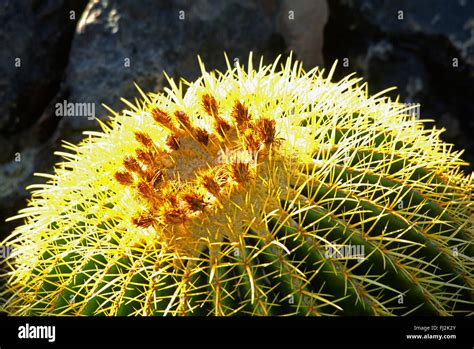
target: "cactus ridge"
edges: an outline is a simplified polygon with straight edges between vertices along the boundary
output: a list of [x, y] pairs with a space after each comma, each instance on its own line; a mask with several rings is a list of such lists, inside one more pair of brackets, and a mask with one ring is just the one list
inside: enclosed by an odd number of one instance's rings
[[410, 107], [379, 94], [369, 97], [366, 84], [351, 75], [338, 82], [331, 82], [335, 66], [327, 73], [316, 68], [307, 72], [290, 56], [278, 71], [279, 61], [253, 69], [251, 54], [246, 68], [229, 64], [226, 72], [207, 71], [201, 61], [202, 76], [194, 82], [168, 80], [170, 87], [157, 94], [140, 92], [143, 99], [125, 103], [130, 109], [114, 112], [107, 123], [100, 121], [102, 132], [85, 132], [86, 138], [78, 145], [64, 143], [68, 152], [57, 152], [65, 160], [57, 164], [54, 175], [41, 174], [49, 182], [29, 187], [33, 190], [30, 204], [13, 218], [26, 220], [4, 243], [14, 251], [5, 261], [2, 276], [8, 283], [0, 295], [0, 308], [11, 315], [217, 315], [470, 315], [473, 308], [473, 214], [472, 207], [473, 177], [462, 173], [462, 154], [438, 138], [443, 130], [426, 128], [426, 120], [418, 120], [410, 114]]

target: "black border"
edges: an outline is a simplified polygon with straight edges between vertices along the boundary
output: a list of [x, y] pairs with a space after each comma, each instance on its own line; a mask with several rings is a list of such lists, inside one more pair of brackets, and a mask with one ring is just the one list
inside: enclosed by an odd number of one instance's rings
[[[134, 345], [138, 348], [148, 347], [147, 342], [154, 348], [187, 348], [206, 347], [210, 344], [223, 348], [227, 347], [252, 348], [262, 345], [262, 349], [271, 348], [269, 344], [293, 348], [298, 343], [307, 348], [331, 347], [335, 348], [365, 348], [369, 347], [386, 348], [474, 348], [474, 318], [466, 317], [312, 317], [232, 317], [228, 318], [214, 317], [177, 317], [171, 318], [133, 317], [69, 317], [0, 317], [0, 348], [34, 348], [45, 347], [68, 348], [109, 348], [113, 345], [120, 347]], [[51, 325], [56, 326], [56, 342], [50, 343], [45, 339], [18, 339], [18, 327], [27, 324], [40, 326]], [[406, 339], [407, 334], [456, 334], [457, 339]], [[455, 331], [430, 330], [426, 332], [414, 330], [414, 326], [446, 326], [456, 325]]]

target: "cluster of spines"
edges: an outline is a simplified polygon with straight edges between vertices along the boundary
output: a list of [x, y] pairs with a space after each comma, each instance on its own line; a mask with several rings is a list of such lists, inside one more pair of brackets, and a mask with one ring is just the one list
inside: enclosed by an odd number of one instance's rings
[[[279, 142], [276, 136], [275, 120], [264, 118], [253, 120], [246, 106], [239, 101], [235, 101], [231, 114], [234, 125], [222, 118], [217, 100], [210, 94], [203, 94], [201, 98], [203, 111], [213, 120], [214, 132], [209, 132], [202, 128], [194, 126], [189, 116], [182, 110], [175, 111], [173, 115], [157, 107], [152, 107], [150, 113], [156, 123], [169, 132], [165, 140], [166, 148], [160, 150], [148, 133], [135, 131], [134, 136], [139, 145], [135, 156], [127, 155], [123, 160], [124, 170], [115, 172], [114, 177], [121, 185], [135, 187], [139, 199], [147, 204], [148, 210], [132, 218], [133, 225], [142, 228], [154, 227], [159, 231], [165, 229], [171, 225], [182, 224], [194, 218], [203, 219], [202, 214], [226, 193], [228, 194], [255, 180], [257, 176], [257, 166], [268, 154], [271, 146]], [[213, 161], [218, 155], [216, 149], [222, 150], [228, 147], [239, 148], [248, 152], [254, 161], [233, 161], [214, 164], [204, 163], [198, 168], [194, 169], [194, 176], [186, 180], [181, 179], [170, 171], [179, 159], [176, 155], [180, 150], [183, 139], [192, 139], [208, 153]]]
[[[315, 166], [302, 170], [308, 174], [306, 184], [299, 186], [302, 195], [299, 199], [315, 205], [317, 209], [308, 210], [307, 216], [312, 210], [311, 218], [300, 217], [298, 221], [314, 222], [329, 216], [342, 227], [339, 236], [330, 232], [323, 235], [321, 239], [353, 244], [364, 245], [371, 261], [377, 260], [387, 268], [377, 271], [375, 267], [365, 270], [361, 267], [369, 263], [353, 263], [348, 270], [350, 275], [370, 281], [369, 276], [378, 277], [379, 288], [383, 294], [379, 299], [386, 299], [390, 309], [408, 309], [404, 313], [431, 312], [445, 315], [458, 312], [465, 313], [472, 301], [471, 285], [472, 279], [468, 260], [473, 254], [471, 229], [463, 223], [464, 219], [456, 201], [467, 194], [464, 187], [458, 186], [428, 165], [420, 166], [416, 158], [401, 157], [398, 153], [403, 148], [409, 148], [413, 146], [394, 139], [394, 133], [386, 130], [382, 133], [375, 128], [360, 131], [340, 128], [330, 130], [329, 137], [337, 137], [328, 153], [315, 150]], [[345, 141], [358, 135], [362, 131], [368, 135], [359, 138], [359, 144], [352, 142], [352, 150]], [[354, 114], [351, 118], [362, 119], [366, 116]], [[340, 159], [341, 148], [347, 154]], [[389, 146], [393, 150], [383, 151], [384, 146]], [[320, 134], [324, 143], [326, 135]], [[390, 291], [391, 287], [399, 291]]]

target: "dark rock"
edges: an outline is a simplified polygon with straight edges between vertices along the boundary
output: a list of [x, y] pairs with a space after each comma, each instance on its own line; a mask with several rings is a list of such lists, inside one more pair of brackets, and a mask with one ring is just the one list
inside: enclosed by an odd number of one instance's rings
[[31, 126], [41, 114], [44, 108], [55, 94], [62, 78], [63, 70], [67, 63], [70, 41], [77, 21], [70, 19], [71, 11], [75, 11], [75, 16], [79, 16], [85, 4], [85, 0], [67, 1], [54, 1], [3, 1], [0, 5], [0, 19], [2, 26], [0, 33], [0, 59], [1, 63], [0, 68], [0, 136], [7, 136]]
[[294, 51], [297, 55], [304, 63], [305, 67], [311, 68], [315, 66], [321, 66], [324, 62], [322, 52], [324, 29], [328, 16], [328, 6], [325, 0], [314, 0], [310, 1], [302, 0], [297, 1], [293, 0], [285, 0], [282, 5], [279, 26], [280, 31], [283, 35], [285, 40], [288, 44], [288, 48]]
[[364, 0], [362, 1], [350, 1], [354, 7], [358, 7], [364, 16], [386, 33], [421, 33], [434, 37], [439, 36], [443, 36], [449, 40], [451, 45], [457, 49], [463, 59], [473, 66], [474, 62], [474, 2], [465, 0], [456, 1], [434, 0], [420, 0], [416, 1], [408, 0]]
[[[0, 6], [0, 20], [2, 24], [0, 32], [0, 84], [0, 222], [16, 213], [19, 208], [24, 207], [27, 194], [24, 186], [39, 181], [31, 175], [38, 170], [36, 159], [41, 149], [40, 143], [48, 139], [53, 133], [57, 123], [51, 123], [43, 129], [42, 138], [32, 130], [43, 114], [45, 108], [58, 91], [68, 60], [68, 53], [76, 24], [85, 5], [85, 0], [69, 0], [58, 1], [48, 0], [46, 1], [1, 1]], [[18, 222], [0, 224], [0, 238], [10, 231]]]
[[445, 127], [450, 130], [441, 136], [445, 141], [455, 144], [456, 150], [465, 149], [464, 159], [472, 164], [464, 169], [468, 172], [474, 170], [474, 143], [470, 135], [474, 134], [474, 105], [471, 97], [474, 84], [474, 1], [424, 1], [386, 0], [382, 1], [364, 0], [339, 0], [330, 2], [330, 16], [325, 31], [324, 59], [329, 64], [337, 58], [340, 63], [335, 78], [339, 78], [351, 72], [355, 71], [368, 81], [370, 94], [396, 85], [398, 89], [387, 94], [394, 98], [399, 95], [402, 102], [421, 104], [420, 112], [423, 119], [435, 119], [437, 127]]
[[[321, 63], [322, 34], [327, 15], [325, 0], [313, 2], [307, 0], [292, 2], [282, 0], [254, 1], [214, 1], [200, 0], [191, 2], [185, 1], [161, 2], [159, 7], [155, 1], [145, 0], [132, 2], [116, 1], [96, 1], [89, 4], [81, 21], [73, 43], [70, 62], [67, 73], [67, 83], [71, 90], [70, 101], [95, 103], [95, 109], [99, 117], [106, 117], [108, 113], [99, 105], [103, 103], [118, 111], [124, 107], [119, 97], [131, 100], [139, 95], [132, 82], [136, 82], [144, 91], [159, 91], [166, 84], [162, 71], [175, 78], [181, 76], [190, 81], [201, 75], [196, 56], [201, 56], [208, 69], [225, 69], [224, 51], [232, 62], [237, 59], [245, 65], [250, 51], [254, 51], [256, 61], [262, 53], [269, 63], [280, 53], [287, 54], [289, 49], [296, 49], [296, 56], [307, 57], [311, 64]], [[64, 128], [80, 130], [96, 127], [96, 122], [83, 117], [69, 117], [61, 122]], [[305, 51], [305, 44], [313, 50], [311, 54]], [[289, 18], [288, 11], [292, 11], [296, 19]], [[307, 28], [314, 32], [310, 38], [307, 34]], [[307, 8], [314, 13], [313, 18], [308, 15]]]

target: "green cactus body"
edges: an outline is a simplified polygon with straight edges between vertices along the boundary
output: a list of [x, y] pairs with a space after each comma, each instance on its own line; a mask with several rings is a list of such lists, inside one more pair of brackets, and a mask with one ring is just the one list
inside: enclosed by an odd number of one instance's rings
[[14, 251], [6, 260], [4, 277], [8, 284], [2, 294], [2, 309], [12, 315], [404, 315], [409, 314], [464, 315], [472, 313], [472, 259], [473, 255], [472, 176], [462, 174], [460, 154], [438, 138], [441, 130], [424, 128], [405, 105], [379, 95], [368, 97], [366, 86], [350, 76], [337, 83], [330, 82], [334, 67], [325, 78], [317, 69], [304, 73], [300, 63], [288, 59], [279, 71], [276, 63], [253, 70], [251, 56], [247, 68], [229, 66], [226, 73], [206, 72], [202, 63], [202, 77], [192, 83], [173, 83], [161, 94], [142, 94], [143, 99], [122, 112], [113, 114], [108, 124], [101, 123], [103, 132], [88, 132], [80, 145], [65, 144], [70, 153], [58, 153], [66, 160], [58, 164], [47, 184], [34, 186], [31, 203], [15, 217], [26, 221], [3, 243]]

